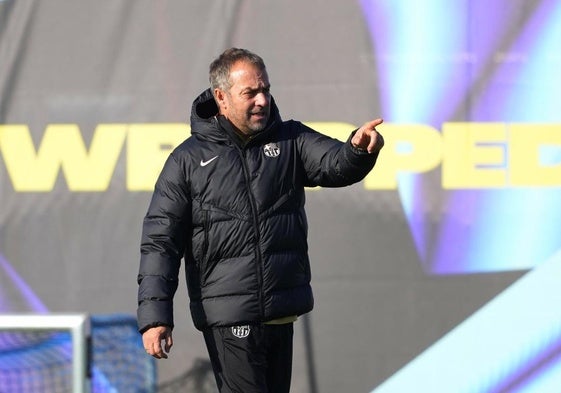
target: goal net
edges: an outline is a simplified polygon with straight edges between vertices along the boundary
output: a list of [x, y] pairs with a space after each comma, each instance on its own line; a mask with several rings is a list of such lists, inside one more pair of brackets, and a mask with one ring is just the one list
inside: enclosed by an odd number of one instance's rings
[[156, 374], [154, 360], [144, 353], [140, 336], [136, 330], [136, 321], [132, 316], [124, 315], [90, 316], [83, 314], [62, 315], [52, 314], [40, 315], [0, 315], [0, 393], [81, 393], [154, 392], [156, 388]]

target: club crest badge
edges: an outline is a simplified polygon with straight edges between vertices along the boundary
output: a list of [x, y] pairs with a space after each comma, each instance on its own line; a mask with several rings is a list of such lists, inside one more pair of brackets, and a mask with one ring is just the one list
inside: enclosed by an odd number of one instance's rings
[[248, 336], [250, 333], [250, 326], [248, 325], [243, 325], [241, 326], [234, 326], [231, 328], [232, 334], [236, 337], [240, 338], [244, 338]]
[[274, 158], [278, 157], [280, 154], [280, 147], [275, 143], [267, 143], [263, 148], [264, 153], [266, 157]]

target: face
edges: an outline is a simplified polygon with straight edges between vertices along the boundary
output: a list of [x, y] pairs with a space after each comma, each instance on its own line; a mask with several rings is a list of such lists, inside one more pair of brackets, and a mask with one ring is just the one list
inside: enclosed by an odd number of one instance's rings
[[215, 89], [215, 96], [219, 105], [220, 113], [226, 117], [242, 134], [249, 135], [260, 131], [264, 129], [269, 119], [270, 111], [271, 96], [269, 91], [270, 85], [266, 71], [262, 71], [250, 63], [243, 61], [239, 61], [233, 65], [230, 71], [230, 78], [231, 88], [226, 91]]

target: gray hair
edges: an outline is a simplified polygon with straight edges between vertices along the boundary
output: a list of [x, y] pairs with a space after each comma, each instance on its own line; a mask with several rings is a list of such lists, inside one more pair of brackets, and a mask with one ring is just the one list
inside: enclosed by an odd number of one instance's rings
[[230, 79], [230, 70], [235, 63], [239, 61], [244, 61], [254, 65], [262, 71], [266, 70], [264, 62], [262, 58], [256, 54], [246, 49], [231, 48], [226, 50], [210, 64], [209, 71], [209, 80], [212, 91], [218, 88], [225, 91], [229, 90], [231, 86]]

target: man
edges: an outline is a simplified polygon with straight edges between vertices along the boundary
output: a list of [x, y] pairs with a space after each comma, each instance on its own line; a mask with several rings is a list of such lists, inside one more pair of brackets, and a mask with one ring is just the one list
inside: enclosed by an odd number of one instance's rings
[[146, 352], [157, 358], [166, 358], [172, 346], [173, 298], [177, 288], [180, 259], [184, 258], [191, 313], [195, 326], [203, 333], [219, 389], [223, 392], [256, 393], [289, 392], [291, 376], [293, 321], [313, 308], [313, 297], [310, 284], [304, 187], [341, 187], [360, 181], [373, 167], [384, 140], [374, 127], [382, 123], [381, 119], [370, 121], [351, 134], [346, 143], [329, 138], [295, 121], [282, 121], [272, 96], [266, 68], [261, 58], [248, 50], [232, 48], [220, 55], [210, 66], [210, 88], [194, 100], [191, 116], [191, 136], [171, 153], [159, 177], [143, 226], [138, 299], [138, 322]]

